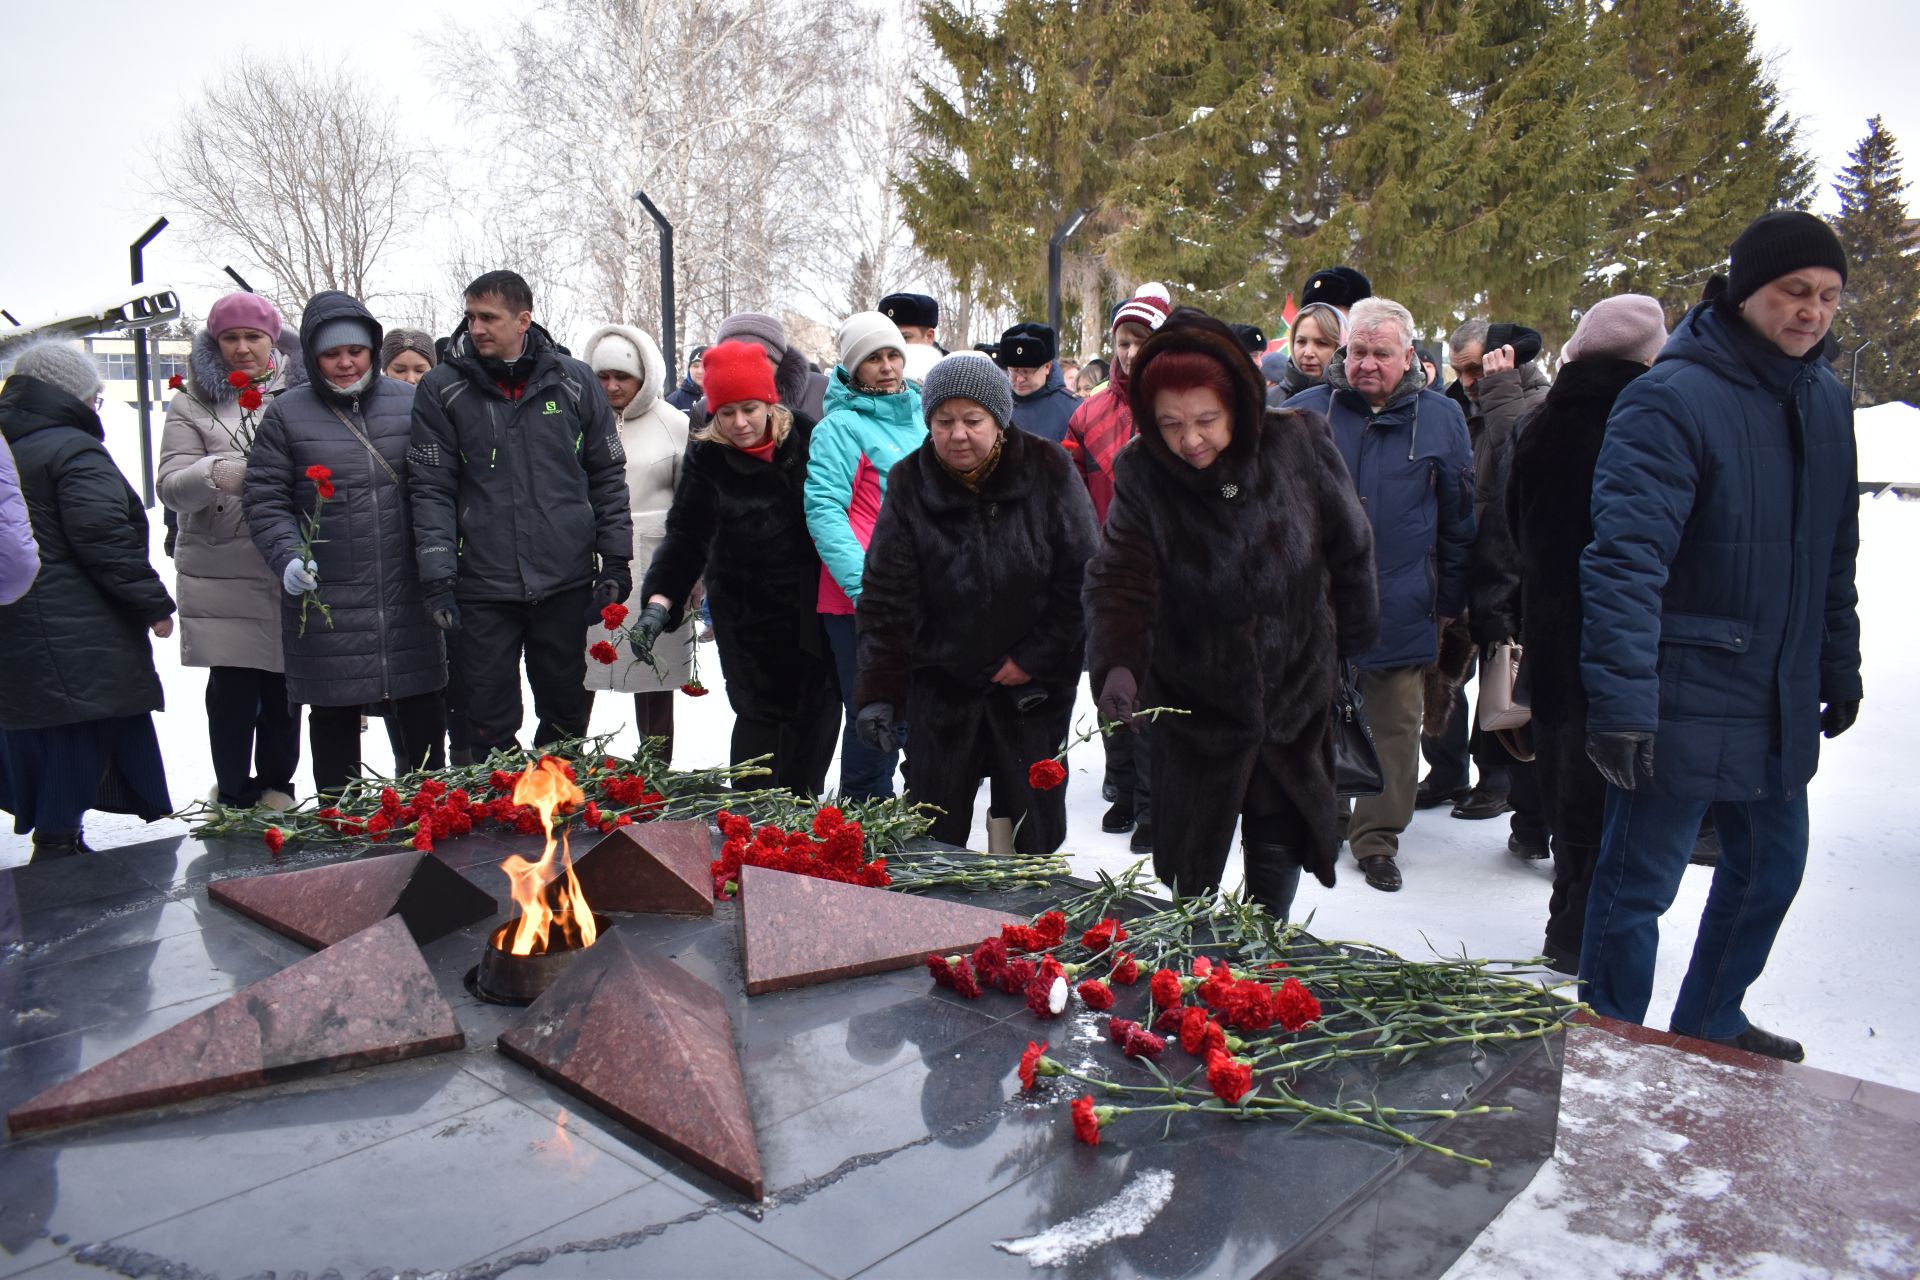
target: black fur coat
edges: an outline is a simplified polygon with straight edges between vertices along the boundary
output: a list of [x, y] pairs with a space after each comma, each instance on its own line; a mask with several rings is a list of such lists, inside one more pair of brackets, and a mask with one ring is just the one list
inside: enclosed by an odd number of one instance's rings
[[[1330, 725], [1340, 656], [1363, 653], [1376, 642], [1379, 609], [1370, 526], [1325, 419], [1313, 412], [1266, 410], [1259, 377], [1229, 339], [1197, 326], [1158, 332], [1136, 360], [1141, 368], [1157, 349], [1194, 349], [1218, 360], [1234, 381], [1233, 436], [1229, 447], [1205, 470], [1197, 470], [1171, 452], [1157, 430], [1148, 427], [1116, 457], [1116, 490], [1101, 549], [1087, 572], [1089, 657], [1096, 690], [1114, 668], [1128, 668], [1141, 683], [1141, 706], [1165, 705], [1191, 713], [1160, 718], [1151, 735], [1156, 870], [1196, 886], [1217, 882], [1257, 760], [1278, 780], [1311, 834], [1301, 864], [1331, 887], [1336, 849]], [[1135, 421], [1151, 423], [1151, 404], [1135, 403]]]

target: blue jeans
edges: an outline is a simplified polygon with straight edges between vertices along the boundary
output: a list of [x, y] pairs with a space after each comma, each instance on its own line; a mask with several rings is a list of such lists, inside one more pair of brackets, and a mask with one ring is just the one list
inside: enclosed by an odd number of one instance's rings
[[1807, 793], [1730, 802], [1681, 799], [1608, 787], [1600, 848], [1588, 900], [1579, 970], [1583, 997], [1599, 1014], [1643, 1024], [1650, 1001], [1660, 918], [1673, 901], [1703, 819], [1710, 808], [1721, 835], [1721, 852], [1699, 925], [1694, 950], [1669, 1023], [1676, 1033], [1719, 1039], [1736, 1037], [1750, 1026], [1740, 1007], [1748, 987], [1762, 972], [1781, 923], [1799, 887], [1805, 867], [1809, 835]]
[[[842, 743], [839, 794], [844, 799], [865, 799], [886, 798], [894, 796], [893, 778], [899, 755], [898, 749], [878, 751], [861, 741], [856, 732], [856, 719], [859, 708], [854, 705], [854, 687], [857, 670], [857, 641], [856, 618], [852, 615], [821, 614], [832, 652], [845, 713]], [[905, 711], [904, 707], [895, 707], [896, 719]]]

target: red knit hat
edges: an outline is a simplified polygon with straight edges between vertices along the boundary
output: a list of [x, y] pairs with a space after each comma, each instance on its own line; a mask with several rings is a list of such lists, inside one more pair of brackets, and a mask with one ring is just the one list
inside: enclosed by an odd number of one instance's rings
[[703, 355], [705, 397], [712, 412], [726, 405], [748, 400], [759, 400], [770, 404], [778, 402], [773, 365], [765, 349], [756, 342], [729, 340], [707, 348]]

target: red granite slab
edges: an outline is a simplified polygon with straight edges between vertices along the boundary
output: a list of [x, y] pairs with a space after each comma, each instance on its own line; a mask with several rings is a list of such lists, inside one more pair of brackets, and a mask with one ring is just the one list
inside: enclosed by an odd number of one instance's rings
[[491, 918], [499, 909], [492, 896], [431, 855], [412, 850], [300, 870], [209, 883], [208, 899], [232, 908], [274, 930], [314, 948], [325, 948], [357, 933], [388, 915], [399, 915], [416, 942], [424, 944], [471, 923]]
[[713, 914], [710, 830], [704, 821], [670, 821], [615, 828], [575, 861], [575, 870], [588, 903], [596, 910], [707, 915]]
[[760, 1159], [731, 1026], [721, 995], [661, 955], [634, 951], [620, 934], [603, 936], [497, 1040], [501, 1051], [698, 1168], [757, 1200], [764, 1194]]
[[402, 919], [391, 916], [47, 1090], [8, 1113], [9, 1130], [18, 1133], [256, 1087], [291, 1079], [461, 1048], [465, 1038]]
[[749, 866], [742, 869], [741, 918], [745, 989], [753, 995], [919, 965], [930, 952], [949, 953], [966, 950], [997, 934], [1003, 924], [1026, 922], [1024, 917], [971, 906]]

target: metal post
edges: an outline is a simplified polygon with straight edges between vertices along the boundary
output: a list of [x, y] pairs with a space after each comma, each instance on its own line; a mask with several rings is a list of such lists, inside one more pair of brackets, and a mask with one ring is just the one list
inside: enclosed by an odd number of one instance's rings
[[1858, 362], [1860, 354], [1875, 343], [1870, 339], [1863, 342], [1851, 352], [1850, 360], [1849, 387], [1849, 403], [1851, 407], [1857, 400], [1857, 384]]
[[0, 308], [0, 317], [4, 317], [9, 323], [15, 327], [21, 327], [20, 322], [13, 316], [11, 312], [3, 308]]
[[1064, 241], [1076, 231], [1085, 219], [1089, 210], [1080, 208], [1074, 210], [1058, 227], [1048, 241], [1048, 270], [1047, 303], [1048, 325], [1054, 330], [1057, 341], [1061, 326], [1061, 310], [1060, 295], [1062, 264], [1062, 248]]
[[256, 291], [232, 266], [224, 266], [223, 270], [242, 290], [248, 293], [255, 293]]
[[[144, 506], [151, 509], [155, 501], [151, 414], [152, 404], [149, 384], [150, 368], [146, 329], [140, 328], [134, 334], [136, 372], [139, 394], [138, 410], [139, 414], [142, 467], [142, 487]], [[168, 225], [168, 220], [161, 216], [130, 247], [131, 283], [138, 285], [144, 282], [143, 251]]]
[[656, 224], [660, 238], [661, 339], [668, 375], [669, 389], [678, 383], [681, 373], [677, 358], [675, 316], [673, 226], [642, 190], [633, 194]]

